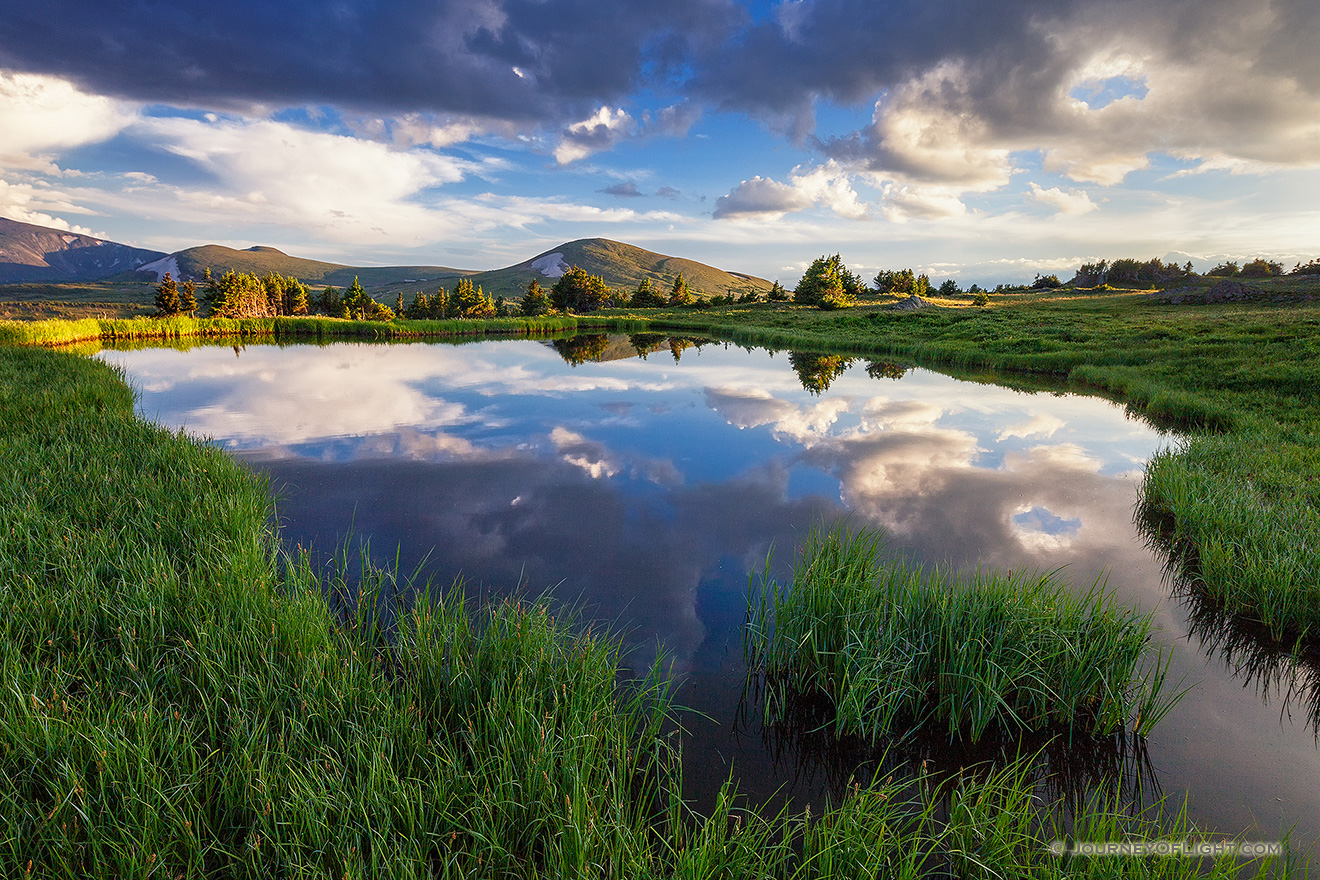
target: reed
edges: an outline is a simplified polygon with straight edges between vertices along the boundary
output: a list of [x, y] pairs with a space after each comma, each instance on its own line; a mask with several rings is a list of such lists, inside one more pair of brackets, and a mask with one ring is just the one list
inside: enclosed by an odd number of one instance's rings
[[1150, 616], [1119, 608], [1098, 584], [1083, 593], [1073, 591], [1051, 574], [926, 571], [885, 555], [880, 533], [837, 525], [827, 531], [813, 530], [799, 552], [791, 585], [769, 584], [750, 611], [744, 646], [750, 668], [765, 677], [766, 719], [775, 722], [801, 695], [822, 694], [834, 708], [835, 731], [880, 741], [916, 727], [941, 724], [949, 736], [977, 742], [988, 729], [1038, 730], [1055, 725], [1104, 736], [1131, 724], [1140, 733], [1159, 720], [1177, 698], [1161, 696], [1164, 662], [1149, 657]]

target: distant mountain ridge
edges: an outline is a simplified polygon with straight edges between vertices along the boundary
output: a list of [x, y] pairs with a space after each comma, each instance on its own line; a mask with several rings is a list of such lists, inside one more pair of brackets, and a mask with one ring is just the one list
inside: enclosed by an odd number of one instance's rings
[[167, 272], [177, 280], [200, 280], [208, 269], [217, 275], [230, 271], [263, 275], [273, 272], [298, 278], [309, 285], [347, 287], [356, 278], [378, 299], [401, 293], [408, 299], [416, 292], [432, 293], [439, 287], [451, 288], [465, 276], [491, 296], [519, 299], [534, 278], [548, 288], [573, 265], [601, 278], [612, 288], [633, 290], [645, 279], [665, 291], [681, 273], [694, 293], [704, 297], [769, 291], [772, 283], [756, 276], [722, 270], [696, 261], [657, 253], [600, 237], [567, 242], [513, 266], [483, 272], [442, 266], [359, 267], [291, 256], [271, 247], [257, 246], [241, 250], [218, 245], [202, 245], [167, 254], [0, 218], [0, 284], [34, 281], [88, 282], [109, 280], [118, 282], [159, 281]]
[[365, 287], [371, 287], [437, 278], [459, 277], [467, 272], [458, 269], [434, 266], [358, 267], [290, 256], [275, 248], [258, 246], [240, 250], [218, 245], [205, 245], [180, 251], [136, 268], [137, 273], [150, 273], [159, 281], [167, 271], [177, 279], [201, 279], [208, 268], [217, 275], [230, 271], [263, 275], [273, 272], [281, 275], [294, 276], [307, 283], [348, 286], [357, 276]]
[[40, 281], [88, 281], [99, 280], [130, 270], [167, 256], [161, 252], [137, 248], [76, 233], [0, 218], [0, 284]]
[[570, 267], [575, 266], [600, 277], [612, 288], [633, 290], [646, 278], [656, 287], [667, 291], [677, 275], [682, 274], [693, 292], [704, 297], [767, 291], [773, 286], [770, 281], [751, 275], [723, 270], [696, 261], [656, 253], [628, 244], [601, 238], [591, 238], [566, 243], [513, 266], [472, 275], [473, 284], [480, 284], [490, 294], [520, 297], [534, 278], [548, 287]]

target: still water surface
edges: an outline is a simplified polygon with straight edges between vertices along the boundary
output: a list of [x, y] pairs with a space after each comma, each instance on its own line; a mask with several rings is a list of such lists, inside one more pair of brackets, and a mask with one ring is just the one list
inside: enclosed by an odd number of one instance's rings
[[[1098, 757], [1051, 750], [1052, 773], [1087, 780], [1117, 764], [1141, 770], [1140, 794], [1186, 797], [1198, 824], [1250, 839], [1274, 840], [1295, 823], [1294, 840], [1313, 843], [1320, 832], [1320, 757], [1317, 753], [1315, 667], [1277, 659], [1241, 633], [1217, 626], [1162, 578], [1162, 559], [1139, 538], [1132, 520], [1144, 461], [1170, 439], [1105, 400], [1065, 393], [1027, 393], [874, 362], [646, 337], [601, 336], [571, 341], [487, 341], [465, 344], [204, 347], [103, 352], [137, 387], [142, 416], [210, 438], [272, 480], [284, 540], [328, 552], [350, 531], [381, 559], [420, 564], [441, 584], [462, 575], [471, 593], [552, 592], [626, 631], [631, 662], [642, 668], [660, 651], [682, 685], [678, 701], [698, 711], [685, 718], [685, 779], [693, 798], [703, 803], [732, 771], [753, 802], [772, 797], [821, 800], [845, 781], [859, 755], [818, 738], [772, 735], [757, 724], [757, 708], [740, 705], [744, 675], [739, 638], [751, 573], [761, 571], [773, 549], [775, 576], [787, 578], [794, 548], [813, 525], [842, 517], [885, 528], [895, 551], [928, 565], [1062, 570], [1081, 589], [1102, 578], [1121, 600], [1155, 613], [1158, 644], [1173, 654], [1170, 679], [1195, 686], [1143, 744], [1100, 745]], [[921, 757], [954, 762], [972, 759], [928, 749]]]

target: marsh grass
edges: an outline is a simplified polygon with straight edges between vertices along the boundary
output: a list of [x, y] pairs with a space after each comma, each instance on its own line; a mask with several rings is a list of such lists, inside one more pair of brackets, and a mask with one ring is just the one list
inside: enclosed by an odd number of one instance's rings
[[786, 712], [796, 695], [821, 693], [834, 710], [834, 730], [878, 741], [910, 728], [938, 725], [951, 737], [978, 742], [988, 729], [1039, 730], [1055, 725], [1094, 735], [1109, 735], [1131, 723], [1141, 733], [1157, 722], [1177, 698], [1162, 696], [1165, 660], [1149, 657], [1150, 617], [1118, 607], [1099, 585], [1077, 593], [1050, 574], [926, 571], [885, 555], [883, 538], [877, 531], [836, 525], [827, 531], [816, 528], [801, 546], [790, 585], [769, 584], [751, 610], [744, 641], [749, 667], [765, 677], [765, 714], [771, 722]]

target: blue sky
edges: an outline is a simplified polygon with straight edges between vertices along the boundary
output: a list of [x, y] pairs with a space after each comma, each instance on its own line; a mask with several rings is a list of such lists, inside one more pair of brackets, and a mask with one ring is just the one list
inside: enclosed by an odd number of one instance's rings
[[1193, 259], [1199, 266], [1262, 255], [1291, 265], [1320, 255], [1320, 10], [1312, 0], [1024, 0], [1010, 4], [976, 0], [793, 0], [747, 3], [730, 0], [327, 0], [98, 3], [50, 0], [7, 11], [0, 23], [0, 215], [168, 251], [199, 244], [272, 245], [297, 255], [361, 264], [435, 264], [485, 270], [517, 262], [567, 240], [597, 235], [793, 283], [814, 256], [836, 252], [864, 276], [904, 265], [967, 283], [1028, 280], [1038, 271], [1068, 276], [1081, 261], [1124, 256]]

